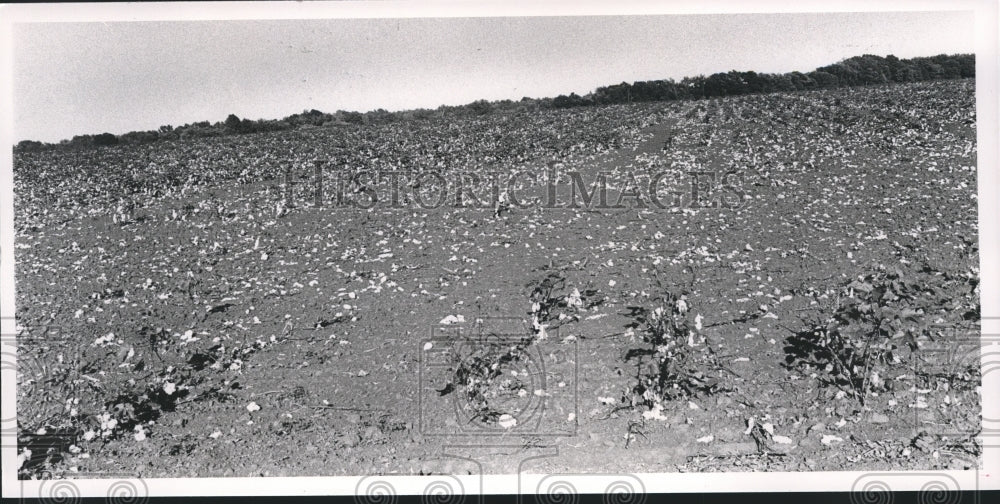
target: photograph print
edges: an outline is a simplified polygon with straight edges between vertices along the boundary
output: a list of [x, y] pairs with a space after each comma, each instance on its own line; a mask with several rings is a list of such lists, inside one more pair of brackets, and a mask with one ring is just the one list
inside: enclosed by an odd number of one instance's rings
[[[643, 473], [921, 472], [951, 485], [953, 472], [976, 473], [992, 440], [983, 399], [990, 342], [982, 307], [977, 109], [977, 15], [972, 1], [968, 10], [735, 13], [528, 14], [430, 15], [412, 10], [365, 16], [324, 5], [319, 15], [248, 17], [236, 3], [212, 18], [169, 17], [184, 6], [162, 6], [155, 17], [9, 20], [10, 169], [5, 169], [4, 289], [12, 301], [3, 316], [5, 478], [23, 481], [186, 478], [349, 477], [358, 494], [394, 493], [391, 476], [610, 475], [631, 495], [645, 492]], [[518, 493], [557, 493], [560, 482], [538, 477]], [[451, 492], [477, 492], [467, 479], [445, 479]]]

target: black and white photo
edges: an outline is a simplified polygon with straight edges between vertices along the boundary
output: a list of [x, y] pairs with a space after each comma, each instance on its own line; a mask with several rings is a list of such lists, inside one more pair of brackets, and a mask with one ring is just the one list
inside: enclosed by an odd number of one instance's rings
[[1000, 415], [995, 406], [998, 358], [996, 240], [996, 4], [970, 0], [908, 10], [893, 1], [791, 6], [628, 2], [620, 6], [428, 2], [425, 10], [398, 2], [189, 5], [3, 6], [5, 88], [2, 246], [4, 495], [136, 498], [164, 494], [274, 494], [308, 476], [307, 493], [354, 494], [365, 503], [397, 495], [609, 493], [628, 503], [671, 488], [840, 488], [868, 498], [884, 490], [977, 490], [994, 486]]

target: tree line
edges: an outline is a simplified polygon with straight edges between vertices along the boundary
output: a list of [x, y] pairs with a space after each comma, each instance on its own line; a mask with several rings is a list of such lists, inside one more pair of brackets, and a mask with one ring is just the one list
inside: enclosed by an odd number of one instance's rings
[[190, 138], [246, 134], [307, 128], [371, 124], [383, 124], [389, 122], [463, 116], [480, 116], [496, 111], [519, 111], [640, 102], [702, 99], [760, 93], [799, 91], [850, 86], [967, 78], [975, 77], [975, 54], [943, 55], [902, 59], [892, 56], [865, 55], [854, 57], [804, 73], [796, 71], [782, 74], [732, 71], [705, 76], [687, 77], [678, 82], [671, 79], [618, 84], [601, 87], [583, 97], [574, 93], [553, 98], [523, 98], [518, 101], [506, 100], [494, 101], [480, 100], [464, 105], [391, 112], [381, 109], [367, 112], [345, 111], [326, 113], [314, 109], [280, 119], [265, 119], [251, 120], [231, 114], [223, 121], [214, 122], [204, 121], [177, 126], [165, 125], [156, 130], [131, 132], [120, 135], [105, 133], [93, 135], [78, 135], [54, 144], [28, 140], [21, 141], [15, 147], [15, 153], [57, 148], [80, 149], [122, 144], [133, 145]]
[[975, 56], [971, 54], [943, 55], [902, 59], [890, 55], [886, 57], [871, 55], [856, 56], [806, 73], [796, 71], [782, 74], [731, 71], [707, 76], [687, 77], [678, 82], [671, 80], [641, 81], [630, 84], [626, 83], [603, 87], [585, 96], [571, 95], [560, 95], [553, 100], [554, 107], [566, 107], [635, 102], [710, 98], [760, 93], [797, 91], [851, 86], [966, 78], [975, 77]]

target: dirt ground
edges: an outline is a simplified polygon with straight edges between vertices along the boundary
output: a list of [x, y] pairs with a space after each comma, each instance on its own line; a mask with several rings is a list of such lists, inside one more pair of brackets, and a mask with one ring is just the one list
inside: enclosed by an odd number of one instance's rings
[[[614, 202], [630, 178], [662, 173], [684, 201], [668, 208], [515, 207], [496, 218], [492, 204], [482, 208], [313, 205], [307, 194], [311, 171], [298, 170], [294, 205], [282, 210], [283, 180], [218, 181], [143, 202], [124, 225], [96, 206], [51, 209], [66, 218], [18, 230], [16, 255], [19, 338], [18, 412], [24, 478], [109, 473], [146, 477], [297, 476], [448, 473], [777, 471], [972, 468], [979, 466], [978, 275], [974, 90], [972, 80], [732, 98], [710, 101], [622, 106], [624, 144], [612, 149], [563, 149], [559, 170], [579, 173], [588, 184], [604, 171]], [[879, 269], [899, 268], [908, 283], [923, 286], [922, 329], [911, 346], [896, 344], [896, 358], [862, 399], [821, 365], [796, 361], [796, 338], [835, 311], [847, 285]], [[719, 371], [714, 389], [659, 402], [661, 410], [628, 403], [642, 369], [629, 352], [647, 347], [633, 314], [663, 290], [684, 294], [690, 318]], [[552, 272], [566, 283], [557, 293], [584, 292], [588, 302], [548, 322], [543, 337], [532, 325], [531, 288]], [[544, 174], [548, 157], [520, 162], [448, 167], [455, 173]], [[692, 170], [719, 176], [702, 197], [719, 207], [692, 206]], [[473, 360], [498, 372], [480, 384], [455, 375]], [[546, 198], [549, 186], [523, 178], [518, 195]], [[571, 176], [554, 184], [560, 202], [571, 200]], [[509, 346], [522, 349], [505, 361], [486, 351]], [[35, 204], [20, 200], [16, 218], [23, 219]], [[567, 131], [584, 118], [566, 115]], [[731, 170], [732, 186], [718, 185]]]

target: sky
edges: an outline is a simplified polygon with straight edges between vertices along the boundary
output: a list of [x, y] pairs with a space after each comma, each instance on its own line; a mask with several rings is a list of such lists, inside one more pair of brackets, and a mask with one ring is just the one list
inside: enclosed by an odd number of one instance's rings
[[478, 99], [514, 99], [589, 92], [600, 86], [632, 81], [683, 77], [732, 70], [767, 72], [808, 71], [852, 56], [870, 54], [907, 57], [974, 52], [973, 14], [966, 12], [847, 13], [451, 18], [49, 23], [16, 23], [12, 30], [14, 140], [58, 141], [78, 134], [121, 133], [206, 120], [223, 121], [230, 113], [248, 119], [280, 118], [309, 109], [320, 111], [431, 108], [469, 103]]

